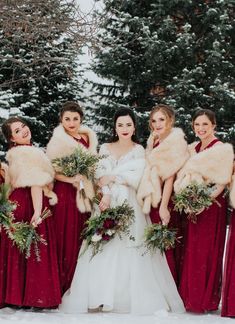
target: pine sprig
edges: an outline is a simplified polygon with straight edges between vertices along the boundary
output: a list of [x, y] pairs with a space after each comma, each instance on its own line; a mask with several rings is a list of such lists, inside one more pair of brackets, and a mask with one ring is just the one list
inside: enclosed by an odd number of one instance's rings
[[[10, 231], [9, 236], [13, 243], [13, 245], [16, 245], [20, 252], [25, 254], [25, 257], [28, 258], [31, 256], [31, 250], [33, 246], [33, 248], [37, 261], [40, 261], [40, 250], [39, 245], [42, 244], [47, 245], [47, 243], [45, 239], [37, 232], [37, 228], [31, 224], [27, 222], [15, 222], [12, 226]], [[51, 216], [51, 211], [46, 208], [45, 208], [40, 217], [42, 221]]]
[[134, 240], [134, 237], [130, 235], [130, 226], [134, 220], [134, 210], [126, 201], [122, 205], [111, 208], [107, 208], [106, 210], [101, 212], [100, 215], [95, 216], [90, 218], [87, 222], [87, 226], [84, 230], [82, 235], [85, 240], [85, 246], [84, 250], [82, 254], [86, 251], [89, 246], [92, 250], [92, 258], [98, 253], [102, 251], [105, 244], [106, 244], [111, 240], [118, 235], [121, 240], [123, 236], [129, 236], [129, 240]]
[[188, 219], [195, 223], [197, 222], [197, 214], [202, 210], [211, 206], [213, 202], [213, 199], [211, 198], [211, 194], [214, 190], [214, 186], [210, 186], [203, 184], [198, 184], [198, 183], [194, 181], [185, 188], [175, 195], [173, 199], [174, 203], [174, 209], [177, 211], [186, 213]]
[[175, 243], [179, 240], [179, 237], [177, 237], [177, 230], [168, 228], [167, 225], [164, 225], [160, 223], [155, 223], [157, 224], [152, 224], [147, 226], [144, 231], [144, 242], [143, 244], [146, 249], [146, 252], [149, 251], [152, 253], [156, 252], [158, 248], [163, 255], [164, 251], [175, 247]]
[[75, 149], [75, 150], [72, 154], [64, 157], [58, 158], [52, 160], [52, 164], [54, 168], [57, 173], [60, 173], [68, 177], [71, 177], [80, 174], [87, 177], [88, 179], [93, 180], [94, 178], [97, 162], [104, 157], [102, 157], [88, 152], [79, 147]]

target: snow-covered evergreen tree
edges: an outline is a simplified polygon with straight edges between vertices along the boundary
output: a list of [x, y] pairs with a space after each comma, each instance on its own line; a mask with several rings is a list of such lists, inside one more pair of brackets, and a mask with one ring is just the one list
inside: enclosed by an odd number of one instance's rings
[[133, 107], [141, 118], [142, 122], [140, 127], [142, 138], [147, 134], [147, 120], [148, 112], [155, 103], [169, 103], [174, 107], [177, 113], [177, 124], [185, 129], [190, 138], [192, 134], [191, 127], [191, 115], [197, 108], [209, 108], [216, 112], [218, 124], [217, 128], [221, 135], [228, 140], [234, 140], [235, 128], [234, 124], [235, 120], [235, 12], [235, 5], [234, 0], [104, 0], [104, 12], [96, 14], [100, 15], [102, 31], [99, 35], [97, 44], [99, 45], [93, 65], [94, 72], [109, 81], [101, 84], [93, 84], [95, 96], [101, 99], [95, 101], [97, 123], [102, 124], [109, 135], [110, 118], [113, 114], [114, 110], [122, 105], [128, 105]]
[[60, 0], [32, 1], [25, 0], [12, 5], [11, 1], [6, 2], [2, 10], [9, 13], [9, 17], [12, 17], [10, 28], [4, 16], [0, 14], [0, 93], [1, 115], [3, 119], [8, 115], [20, 115], [28, 121], [31, 127], [33, 135], [33, 139], [41, 145], [45, 145], [47, 142], [52, 130], [58, 122], [58, 113], [61, 103], [68, 100], [76, 100], [80, 99], [82, 90], [82, 69], [77, 59], [78, 55], [78, 50], [74, 45], [72, 37], [65, 36], [64, 29], [61, 29], [59, 24], [58, 19], [63, 19], [67, 22], [73, 15], [73, 6], [69, 7], [68, 3]]

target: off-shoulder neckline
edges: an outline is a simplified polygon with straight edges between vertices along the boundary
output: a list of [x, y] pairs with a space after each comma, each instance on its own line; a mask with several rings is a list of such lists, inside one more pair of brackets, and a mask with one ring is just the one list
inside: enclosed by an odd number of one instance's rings
[[127, 156], [131, 153], [138, 147], [140, 146], [140, 145], [136, 143], [129, 151], [118, 158], [115, 157], [110, 151], [107, 146], [109, 146], [107, 145], [111, 143], [104, 143], [103, 146], [108, 153], [108, 154], [113, 160], [118, 161], [119, 161]]

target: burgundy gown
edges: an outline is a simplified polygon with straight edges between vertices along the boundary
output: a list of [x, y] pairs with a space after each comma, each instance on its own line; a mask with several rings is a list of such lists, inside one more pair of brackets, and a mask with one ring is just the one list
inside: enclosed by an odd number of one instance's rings
[[[179, 278], [179, 272], [181, 256], [181, 241], [179, 241], [178, 243], [177, 241], [175, 248], [165, 251], [166, 258], [173, 277], [176, 283], [177, 284], [178, 284]], [[168, 227], [171, 228], [177, 229], [177, 235], [178, 237], [182, 236], [181, 229], [181, 223], [180, 218], [181, 220], [180, 214], [175, 211], [174, 210], [174, 206], [172, 201], [171, 198], [168, 205], [171, 217], [169, 222]], [[155, 208], [151, 207], [150, 214], [150, 218], [152, 223], [161, 223], [161, 220], [159, 212], [159, 207]], [[159, 142], [152, 147], [155, 148], [159, 146]]]
[[[185, 251], [179, 289], [180, 294], [184, 302], [186, 310], [198, 313], [203, 313], [207, 311], [213, 311], [218, 309], [221, 293], [222, 269], [222, 263], [226, 232], [226, 201], [222, 192], [216, 199], [220, 206], [215, 202], [207, 209], [198, 215], [197, 221], [196, 225], [190, 221], [187, 221], [187, 230], [185, 244]], [[214, 145], [219, 140], [215, 139], [205, 148], [208, 149]], [[201, 142], [196, 147], [197, 154], [200, 150]]]
[[235, 211], [234, 208], [231, 217], [231, 222], [228, 236], [226, 256], [225, 257], [225, 265], [223, 282], [222, 297], [222, 305], [221, 316], [228, 317], [235, 317]]
[[[20, 253], [17, 247], [12, 245], [12, 241], [7, 236], [4, 230], [1, 231], [0, 262], [0, 301], [1, 307], [8, 305], [14, 305], [22, 307], [26, 306], [42, 308], [56, 308], [61, 302], [56, 247], [56, 241], [54, 229], [53, 215], [42, 222], [37, 228], [37, 232], [46, 239], [47, 245], [39, 244], [41, 261], [37, 261], [34, 251], [31, 248], [31, 256], [26, 260], [24, 254]], [[30, 221], [34, 212], [33, 207], [30, 187], [24, 188], [17, 188], [10, 195], [9, 199], [17, 203], [17, 207], [14, 213], [15, 222], [20, 221]], [[48, 200], [43, 197], [43, 208], [48, 207]]]
[[[55, 228], [57, 240], [57, 247], [61, 292], [61, 296], [70, 288], [77, 262], [79, 252], [82, 242], [81, 234], [85, 226], [86, 221], [90, 215], [89, 213], [81, 213], [78, 209], [76, 203], [76, 197], [77, 189], [72, 184], [60, 181], [56, 181], [54, 188], [54, 192], [57, 194], [58, 202], [54, 207], [53, 211], [55, 218]], [[88, 144], [82, 137], [79, 141], [75, 138], [78, 141], [88, 149]]]

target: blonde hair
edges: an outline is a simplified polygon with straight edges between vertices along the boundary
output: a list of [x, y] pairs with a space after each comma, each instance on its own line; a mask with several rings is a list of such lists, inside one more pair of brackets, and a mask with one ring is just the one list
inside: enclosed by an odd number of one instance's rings
[[174, 109], [170, 106], [164, 104], [160, 104], [153, 107], [150, 113], [149, 120], [149, 126], [150, 130], [154, 130], [152, 128], [152, 120], [153, 116], [156, 112], [160, 111], [166, 116], [167, 122], [167, 123], [171, 124], [171, 128], [172, 127], [175, 121], [175, 114]]

